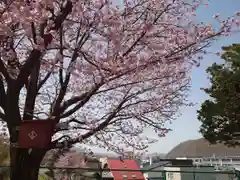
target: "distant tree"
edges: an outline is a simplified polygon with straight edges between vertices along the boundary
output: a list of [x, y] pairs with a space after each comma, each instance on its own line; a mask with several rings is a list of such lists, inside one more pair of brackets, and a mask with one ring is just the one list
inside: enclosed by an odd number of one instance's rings
[[70, 151], [68, 150], [66, 151], [61, 149], [59, 150], [54, 150], [50, 152], [49, 153], [49, 157], [47, 160], [46, 166], [51, 168], [45, 173], [50, 179], [55, 180], [62, 179], [66, 180], [70, 180], [74, 177], [77, 177], [82, 179], [82, 180], [87, 178], [84, 171], [81, 170], [81, 168], [87, 168], [85, 160], [87, 159], [84, 155], [74, 151]]
[[9, 153], [9, 149], [8, 145], [7, 140], [1, 137], [0, 138], [0, 166], [3, 166], [1, 167], [0, 168], [0, 180], [7, 180], [9, 177], [10, 170], [9, 167], [5, 167], [9, 165], [10, 157]]
[[209, 99], [202, 103], [201, 108], [198, 112], [198, 118], [202, 124], [200, 128], [200, 131], [206, 139], [212, 143], [221, 142], [231, 146], [240, 144], [240, 81], [240, 44], [234, 44], [227, 47], [223, 47], [224, 52], [221, 57], [226, 61], [222, 64], [218, 64], [214, 63], [212, 66], [208, 67], [206, 71], [210, 74], [211, 87], [203, 89], [210, 97]]

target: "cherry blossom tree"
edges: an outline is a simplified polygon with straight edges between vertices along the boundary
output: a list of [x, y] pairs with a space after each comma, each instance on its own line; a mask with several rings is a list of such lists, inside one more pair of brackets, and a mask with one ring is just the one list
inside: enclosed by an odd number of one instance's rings
[[41, 160], [49, 149], [71, 147], [75, 144], [97, 146], [119, 153], [123, 153], [132, 149], [136, 152], [141, 152], [157, 140], [149, 137], [144, 133], [145, 129], [151, 129], [160, 137], [164, 136], [169, 130], [164, 126], [166, 122], [175, 119], [181, 106], [188, 105], [186, 93], [189, 88], [191, 67], [198, 64], [201, 57], [196, 54], [205, 53], [204, 48], [208, 47], [215, 38], [222, 35], [228, 35], [234, 25], [239, 25], [239, 21], [230, 18], [221, 22], [220, 29], [215, 29], [211, 26], [203, 23], [197, 24], [193, 22], [192, 17], [198, 7], [204, 4], [203, 0], [193, 0], [192, 4], [181, 0], [124, 0], [118, 5], [109, 0], [2, 0], [0, 6], [0, 105], [1, 109], [0, 117], [6, 124], [9, 134], [11, 143], [15, 143], [19, 140], [17, 128], [22, 120], [51, 119], [57, 123], [56, 132], [49, 147], [45, 149], [21, 149], [11, 146], [10, 150], [11, 158], [11, 180], [17, 180], [21, 179], [36, 180]]
[[[48, 167], [53, 167], [53, 169], [50, 168], [48, 172], [46, 174], [54, 180], [56, 179], [56, 180], [60, 179], [61, 180], [70, 180], [74, 175], [77, 176], [83, 176], [85, 175], [83, 171], [80, 170], [80, 172], [75, 168], [87, 168], [87, 164], [86, 163], [87, 159], [86, 156], [74, 151], [67, 151], [67, 152], [63, 150], [54, 150], [49, 152], [50, 156], [47, 160], [48, 161], [47, 164]], [[62, 167], [64, 167], [67, 169], [62, 169]]]

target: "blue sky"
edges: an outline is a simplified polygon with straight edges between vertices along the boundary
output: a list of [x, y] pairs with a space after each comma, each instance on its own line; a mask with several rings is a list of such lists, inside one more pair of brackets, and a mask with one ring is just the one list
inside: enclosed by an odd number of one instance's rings
[[[166, 153], [179, 143], [186, 140], [199, 138], [202, 136], [198, 132], [200, 125], [198, 121], [196, 112], [199, 108], [201, 104], [208, 96], [199, 89], [202, 87], [206, 87], [210, 85], [207, 78], [208, 76], [204, 70], [214, 62], [221, 62], [220, 58], [214, 54], [207, 54], [204, 58], [199, 68], [195, 68], [192, 73], [192, 88], [190, 94], [190, 100], [197, 104], [193, 107], [181, 109], [182, 116], [172, 123], [170, 127], [174, 130], [165, 137], [161, 139], [158, 143], [150, 146], [149, 152], [155, 152]], [[210, 0], [208, 8], [201, 8], [197, 13], [197, 19], [200, 21], [216, 24], [216, 21], [212, 18], [216, 13], [220, 13], [221, 17], [227, 17], [234, 14], [240, 10], [240, 0]], [[207, 51], [216, 52], [221, 50], [221, 45], [229, 45], [233, 43], [240, 43], [240, 33], [235, 33], [232, 37], [228, 38], [222, 38], [213, 44]]]

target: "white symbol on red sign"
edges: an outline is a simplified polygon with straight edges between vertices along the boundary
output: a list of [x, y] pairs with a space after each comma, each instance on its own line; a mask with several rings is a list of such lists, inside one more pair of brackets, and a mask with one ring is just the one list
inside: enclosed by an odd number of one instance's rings
[[31, 131], [28, 135], [31, 140], [35, 139], [37, 137], [37, 133], [35, 131]]

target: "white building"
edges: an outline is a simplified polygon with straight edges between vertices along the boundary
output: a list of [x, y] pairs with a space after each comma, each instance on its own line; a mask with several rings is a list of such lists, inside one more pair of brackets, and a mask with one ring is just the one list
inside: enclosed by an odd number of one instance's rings
[[[214, 167], [199, 167], [193, 166], [191, 167], [165, 167], [164, 170], [166, 170], [166, 180], [216, 180], [216, 175]], [[170, 172], [173, 171], [175, 172]]]
[[[217, 171], [215, 166], [211, 166], [208, 164], [201, 164], [199, 160], [199, 158], [197, 162], [199, 163], [194, 163], [193, 161], [197, 159], [182, 158], [179, 158], [175, 159], [162, 159], [157, 163], [152, 163], [152, 165], [146, 166], [142, 168], [144, 175], [147, 180], [236, 180], [235, 176], [234, 171], [227, 171], [225, 168], [224, 172], [219, 170], [218, 169]], [[205, 163], [205, 161], [200, 161], [203, 163]]]
[[208, 157], [195, 157], [190, 158], [190, 157], [184, 159], [191, 159], [195, 165], [201, 165], [214, 166], [216, 170], [217, 169], [224, 167], [226, 167], [236, 169], [240, 169], [240, 156], [222, 156], [217, 157], [213, 155], [214, 156]]
[[189, 140], [181, 143], [173, 148], [165, 157], [168, 158], [175, 158], [179, 157], [188, 159], [192, 159], [196, 165], [208, 165], [215, 166], [217, 170], [219, 168], [217, 167], [225, 166], [236, 167], [240, 167], [240, 146], [233, 147], [229, 147], [225, 145], [222, 143], [211, 144], [206, 140], [204, 138], [200, 138], [200, 139], [193, 140]]
[[[208, 166], [193, 166], [183, 167], [167, 166], [165, 167], [159, 167], [149, 172], [144, 172], [144, 177], [148, 180], [235, 180], [235, 176], [234, 175], [229, 173], [230, 174], [220, 172], [216, 172], [214, 167]], [[160, 172], [155, 172], [158, 171]]]
[[[240, 169], [240, 155], [232, 156], [219, 156], [211, 155], [213, 156], [205, 157], [178, 157], [175, 159], [182, 160], [193, 160], [193, 164], [196, 165], [210, 166], [214, 166], [217, 169], [224, 167], [232, 168], [236, 169]], [[144, 160], [143, 163], [150, 165], [155, 163], [152, 161], [152, 157], [148, 157], [150, 158]]]

